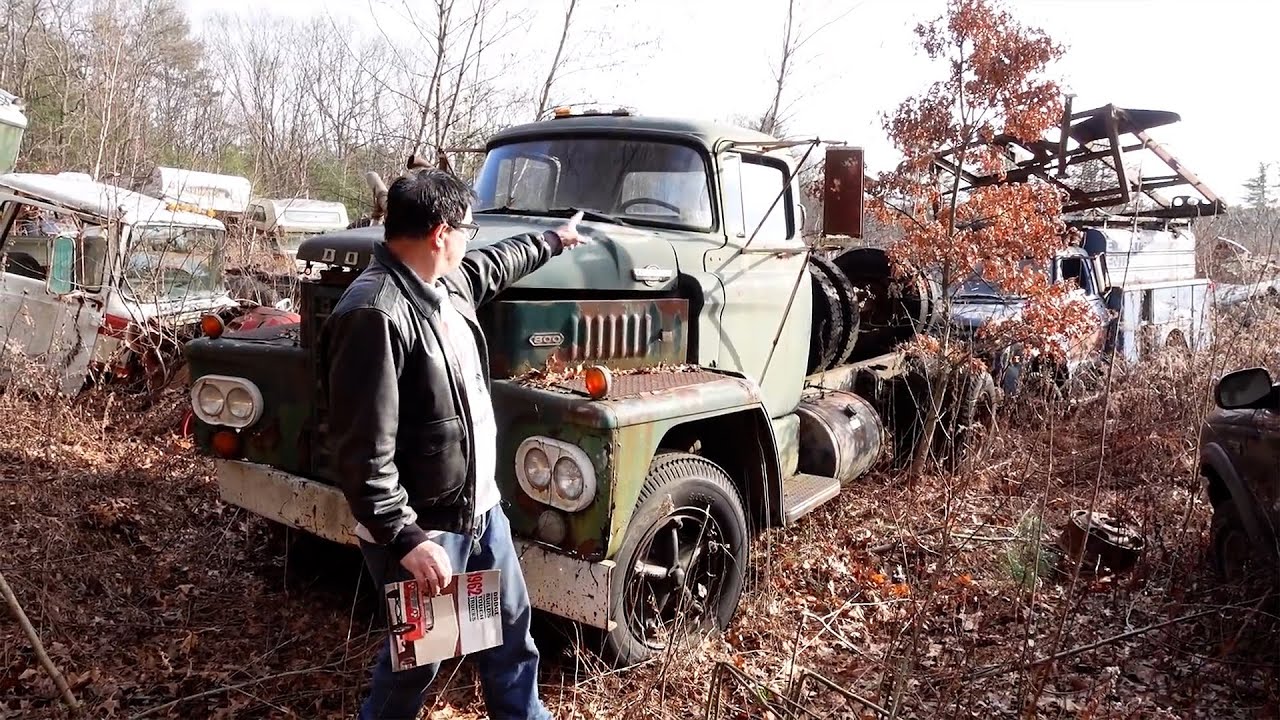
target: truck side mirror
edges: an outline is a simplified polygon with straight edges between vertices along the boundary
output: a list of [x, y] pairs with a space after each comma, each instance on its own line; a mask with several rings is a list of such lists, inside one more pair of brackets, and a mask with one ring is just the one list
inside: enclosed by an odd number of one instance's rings
[[864, 152], [862, 148], [842, 146], [828, 146], [826, 150], [823, 191], [823, 233], [827, 235], [842, 235], [854, 238], [862, 238], [864, 179]]
[[1230, 372], [1220, 379], [1215, 390], [1215, 401], [1222, 409], [1255, 409], [1267, 407], [1275, 402], [1270, 402], [1273, 392], [1272, 378], [1267, 370], [1262, 366]]
[[46, 279], [46, 286], [49, 292], [56, 295], [63, 295], [71, 292], [73, 288], [75, 249], [76, 242], [74, 238], [65, 235], [50, 238], [48, 242], [49, 269]]

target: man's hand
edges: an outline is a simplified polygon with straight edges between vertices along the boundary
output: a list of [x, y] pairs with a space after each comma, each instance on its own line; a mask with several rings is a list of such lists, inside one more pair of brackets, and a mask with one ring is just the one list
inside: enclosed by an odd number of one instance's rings
[[438, 595], [453, 575], [451, 562], [443, 547], [433, 541], [424, 541], [408, 552], [400, 561], [402, 565], [418, 581], [422, 583], [430, 596]]
[[584, 214], [581, 210], [576, 213], [563, 225], [553, 231], [559, 236], [563, 249], [570, 249], [588, 240], [577, 233], [577, 225], [582, 219]]

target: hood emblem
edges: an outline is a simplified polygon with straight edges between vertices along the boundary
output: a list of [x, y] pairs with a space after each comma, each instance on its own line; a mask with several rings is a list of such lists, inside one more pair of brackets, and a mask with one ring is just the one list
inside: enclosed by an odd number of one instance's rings
[[537, 348], [558, 347], [564, 342], [564, 335], [559, 332], [543, 332], [534, 334], [529, 337], [530, 345]]
[[632, 273], [633, 279], [646, 285], [652, 287], [660, 284], [671, 279], [673, 275], [672, 269], [662, 268], [651, 264], [644, 267], [638, 268], [633, 268]]

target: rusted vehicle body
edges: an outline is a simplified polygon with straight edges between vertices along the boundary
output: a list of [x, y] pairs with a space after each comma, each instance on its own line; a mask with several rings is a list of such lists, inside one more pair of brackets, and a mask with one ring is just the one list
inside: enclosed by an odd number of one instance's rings
[[94, 369], [107, 378], [145, 376], [153, 371], [166, 341], [193, 332], [203, 314], [234, 306], [223, 285], [222, 258], [225, 230], [221, 221], [125, 189], [95, 182], [80, 174], [55, 175], [12, 173], [0, 177], [0, 326], [10, 350], [57, 369], [59, 389], [68, 394], [79, 392]]
[[[889, 285], [884, 252], [858, 249], [828, 261], [802, 239], [797, 158], [782, 141], [745, 129], [685, 120], [600, 114], [557, 118], [508, 129], [490, 139], [476, 186], [477, 247], [519, 233], [553, 228], [579, 208], [586, 212], [579, 229], [594, 241], [551, 261], [479, 308], [479, 323], [488, 337], [499, 438], [499, 481], [534, 607], [600, 631], [606, 656], [625, 665], [661, 652], [674, 629], [728, 624], [749, 577], [751, 536], [769, 526], [787, 526], [831, 500], [888, 452], [909, 446], [918, 415], [908, 365], [892, 346], [912, 333], [929, 302], [917, 292], [878, 293], [864, 305], [856, 289]], [[198, 447], [218, 458], [222, 498], [259, 515], [338, 542], [355, 543], [346, 502], [329, 478], [324, 399], [317, 391], [316, 338], [331, 308], [366, 263], [383, 230], [377, 224], [316, 236], [300, 243], [297, 260], [314, 266], [301, 281], [300, 323], [200, 338], [187, 344]], [[829, 207], [862, 198], [861, 152], [832, 146], [827, 161]], [[858, 235], [861, 212], [829, 213], [828, 234]]]
[[1200, 439], [1201, 475], [1205, 478], [1207, 495], [1214, 509], [1212, 524], [1212, 557], [1219, 570], [1228, 578], [1238, 578], [1249, 565], [1274, 568], [1280, 560], [1280, 451], [1280, 388], [1265, 367], [1233, 371], [1220, 379], [1215, 390], [1215, 407], [1206, 420]]
[[[942, 154], [936, 162], [941, 171], [961, 174], [961, 191], [1003, 183], [1034, 181], [1048, 183], [1062, 192], [1064, 221], [1078, 233], [1079, 241], [1062, 252], [1045, 271], [1051, 282], [1074, 280], [1076, 295], [1089, 306], [1095, 324], [1085, 337], [1064, 349], [1067, 361], [1042, 369], [1017, 346], [997, 347], [991, 354], [993, 371], [1007, 393], [1015, 390], [1028, 370], [1052, 376], [1060, 390], [1066, 391], [1081, 370], [1115, 358], [1137, 363], [1155, 349], [1175, 344], [1195, 351], [1212, 343], [1212, 284], [1196, 267], [1196, 240], [1188, 221], [1225, 212], [1226, 204], [1190, 169], [1150, 136], [1149, 130], [1181, 120], [1175, 112], [1119, 108], [1111, 104], [1076, 112], [1067, 97], [1057, 134], [1030, 143], [1005, 134], [992, 141], [1006, 152], [1005, 172], [979, 176], [957, 169], [953, 150]], [[954, 328], [964, 337], [971, 337], [989, 320], [1018, 314], [1025, 301], [997, 290], [977, 274], [952, 290]], [[1165, 175], [1135, 173], [1135, 168], [1161, 163], [1169, 170]], [[1170, 197], [1165, 194], [1174, 188], [1183, 193]]]

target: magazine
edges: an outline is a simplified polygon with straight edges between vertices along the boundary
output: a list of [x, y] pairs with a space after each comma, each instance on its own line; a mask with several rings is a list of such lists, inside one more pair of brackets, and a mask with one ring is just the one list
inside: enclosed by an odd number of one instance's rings
[[437, 596], [427, 596], [422, 584], [413, 579], [388, 584], [384, 587], [388, 616], [388, 631], [391, 648], [392, 669], [397, 672], [497, 646], [502, 642], [500, 599], [500, 569], [454, 575]]

